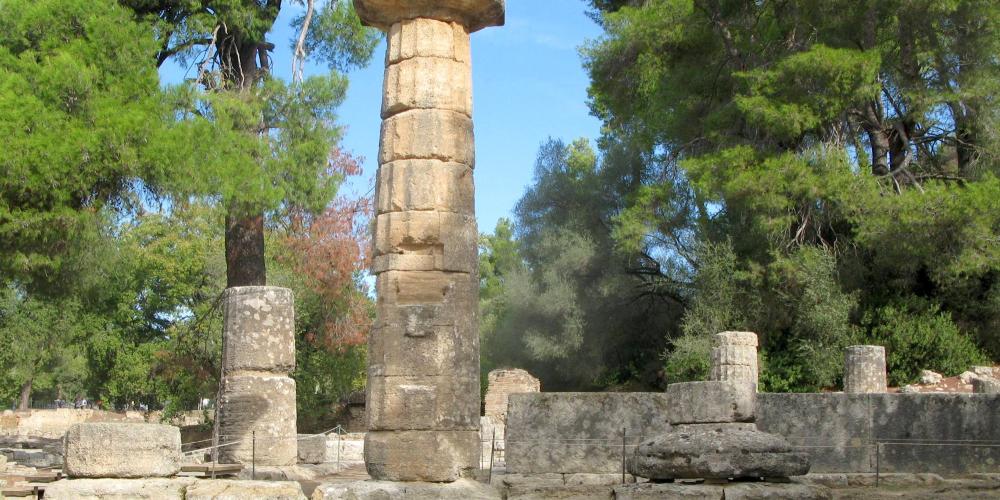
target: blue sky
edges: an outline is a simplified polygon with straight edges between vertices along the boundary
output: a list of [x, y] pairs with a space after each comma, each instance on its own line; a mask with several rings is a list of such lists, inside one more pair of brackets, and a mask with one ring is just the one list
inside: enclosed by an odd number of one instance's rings
[[[571, 141], [577, 137], [597, 138], [601, 125], [589, 112], [587, 105], [588, 80], [577, 50], [584, 41], [601, 35], [599, 27], [585, 15], [587, 6], [584, 0], [507, 0], [506, 26], [483, 29], [472, 35], [474, 106], [477, 158], [475, 173], [478, 223], [481, 232], [492, 232], [498, 218], [509, 217], [515, 204], [532, 180], [535, 157], [539, 146], [550, 137]], [[339, 112], [339, 122], [347, 127], [343, 145], [348, 151], [365, 158], [363, 178], [352, 181], [346, 188], [358, 193], [366, 193], [373, 185], [378, 147], [384, 43], [378, 47], [370, 67], [351, 72], [348, 95]], [[284, 8], [269, 39], [275, 43], [274, 72], [278, 77], [288, 78], [291, 72], [291, 41], [295, 34], [288, 24], [300, 9], [296, 5]], [[165, 65], [161, 72], [162, 80], [166, 83], [180, 82], [186, 69]], [[311, 65], [306, 67], [306, 74], [324, 72], [327, 68]]]

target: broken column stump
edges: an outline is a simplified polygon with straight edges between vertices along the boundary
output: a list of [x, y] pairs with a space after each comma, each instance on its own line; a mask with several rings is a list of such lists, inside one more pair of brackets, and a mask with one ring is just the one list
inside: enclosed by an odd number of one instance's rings
[[375, 480], [450, 482], [459, 479], [463, 473], [479, 466], [479, 372], [477, 238], [472, 170], [474, 166], [470, 33], [486, 27], [504, 24], [504, 0], [354, 0], [355, 8], [364, 23], [388, 32], [376, 201], [373, 271], [376, 277], [376, 322], [369, 340], [367, 402], [368, 431], [365, 442], [365, 459], [368, 472]]
[[744, 332], [728, 331], [717, 334], [713, 337], [713, 348], [711, 352], [710, 379], [714, 381], [726, 381], [749, 382], [758, 386], [758, 367], [757, 356], [758, 336], [752, 332]]
[[847, 346], [845, 353], [844, 393], [887, 393], [887, 382], [885, 350], [883, 346], [865, 345]]
[[667, 414], [671, 427], [670, 431], [639, 444], [628, 466], [633, 475], [657, 482], [687, 479], [724, 480], [746, 478], [781, 478], [806, 474], [810, 468], [806, 454], [794, 451], [789, 443], [781, 436], [758, 431], [755, 422], [756, 387], [752, 382], [710, 381], [672, 384], [667, 387], [667, 395], [670, 405]]
[[228, 288], [223, 295], [224, 326], [223, 337], [223, 364], [215, 434], [218, 462], [277, 466], [294, 465], [297, 459], [296, 406], [296, 385], [289, 375], [295, 368], [294, 307], [292, 291], [286, 288], [258, 286]]

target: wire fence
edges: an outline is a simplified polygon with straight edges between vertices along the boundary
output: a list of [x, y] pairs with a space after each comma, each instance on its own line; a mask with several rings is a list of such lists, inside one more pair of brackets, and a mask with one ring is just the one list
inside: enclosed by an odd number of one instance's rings
[[[240, 445], [250, 444], [251, 458], [250, 462], [251, 468], [251, 479], [256, 479], [257, 447], [259, 443], [270, 445], [276, 442], [300, 441], [314, 439], [319, 436], [328, 436], [335, 433], [337, 437], [335, 462], [339, 470], [342, 466], [341, 459], [341, 447], [342, 436], [349, 433], [341, 425], [337, 426], [319, 433], [290, 436], [276, 436], [262, 435], [258, 436], [256, 431], [251, 431], [250, 437], [231, 440], [209, 446], [193, 448], [182, 452], [182, 457], [186, 459], [193, 459], [197, 457], [212, 454], [213, 462], [217, 461], [219, 450]], [[211, 438], [183, 443], [182, 447], [210, 442], [216, 443], [217, 438]]]

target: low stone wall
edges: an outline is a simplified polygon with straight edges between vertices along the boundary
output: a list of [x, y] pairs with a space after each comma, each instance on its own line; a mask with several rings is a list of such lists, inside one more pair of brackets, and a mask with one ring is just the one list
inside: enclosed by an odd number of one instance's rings
[[876, 468], [883, 472], [956, 474], [1000, 472], [1000, 395], [978, 394], [759, 394], [758, 399], [758, 427], [764, 431], [783, 435], [792, 443], [809, 452], [813, 463], [812, 472], [875, 472]]
[[[884, 472], [916, 473], [931, 472], [945, 475], [1000, 472], [1000, 394], [858, 394], [827, 393], [823, 394], [758, 394], [756, 423], [760, 430], [784, 436], [795, 446], [810, 454], [813, 472], [861, 473]], [[608, 473], [621, 471], [621, 429], [625, 426], [634, 438], [628, 438], [626, 454], [630, 454], [639, 434], [648, 437], [668, 431], [665, 414], [671, 403], [665, 393], [539, 393], [511, 395], [508, 417], [506, 454], [507, 470], [512, 473]]]
[[508, 472], [524, 474], [553, 473], [620, 473], [622, 469], [621, 459], [623, 444], [629, 454], [641, 440], [667, 431], [669, 427], [666, 418], [669, 400], [664, 393], [522, 393], [510, 395], [507, 418], [505, 459]]
[[[24, 411], [15, 411], [7, 410], [0, 414], [0, 442], [16, 442], [20, 440], [45, 439], [61, 439], [72, 425], [80, 423], [95, 422], [161, 423], [163, 412], [150, 412], [146, 413], [137, 411], [117, 412], [89, 409], [36, 409]], [[206, 413], [201, 411], [190, 411], [178, 414], [167, 423], [181, 427], [198, 425], [205, 422]], [[212, 412], [208, 412], [208, 418], [212, 419]]]

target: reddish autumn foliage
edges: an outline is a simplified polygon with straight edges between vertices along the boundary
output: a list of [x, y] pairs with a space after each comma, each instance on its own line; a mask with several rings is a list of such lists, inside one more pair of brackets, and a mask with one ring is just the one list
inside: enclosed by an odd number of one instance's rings
[[[315, 294], [315, 313], [305, 340], [325, 345], [330, 350], [339, 350], [365, 342], [372, 325], [371, 302], [367, 295], [368, 287], [363, 278], [364, 271], [368, 269], [369, 263], [370, 234], [368, 228], [373, 209], [373, 201], [370, 195], [358, 197], [338, 196], [322, 213], [310, 213], [304, 210], [292, 210], [290, 227], [285, 243], [291, 265], [298, 275], [303, 277], [309, 290]], [[359, 159], [339, 150], [331, 155], [331, 174], [345, 177], [361, 174]]]

